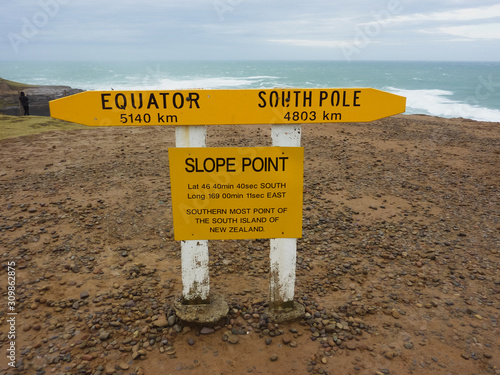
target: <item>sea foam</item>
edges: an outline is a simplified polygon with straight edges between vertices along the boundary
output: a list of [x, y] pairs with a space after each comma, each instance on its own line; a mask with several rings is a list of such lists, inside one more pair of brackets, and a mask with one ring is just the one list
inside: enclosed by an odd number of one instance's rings
[[407, 107], [406, 114], [426, 114], [434, 116], [450, 118], [466, 118], [479, 121], [496, 122], [500, 122], [500, 110], [487, 108], [465, 102], [449, 99], [454, 93], [450, 91], [436, 89], [418, 90], [414, 90], [400, 89], [392, 87], [386, 87], [385, 90], [395, 94], [403, 96], [407, 98]]

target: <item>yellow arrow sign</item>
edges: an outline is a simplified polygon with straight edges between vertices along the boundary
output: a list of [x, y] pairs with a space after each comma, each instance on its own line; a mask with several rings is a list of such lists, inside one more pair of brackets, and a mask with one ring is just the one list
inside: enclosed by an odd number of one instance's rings
[[92, 126], [190, 125], [284, 124], [307, 123], [367, 122], [405, 112], [406, 98], [401, 96], [370, 88], [330, 88], [321, 89], [287, 88], [286, 89], [210, 90], [142, 91], [89, 91], [55, 100], [50, 102], [51, 117]]

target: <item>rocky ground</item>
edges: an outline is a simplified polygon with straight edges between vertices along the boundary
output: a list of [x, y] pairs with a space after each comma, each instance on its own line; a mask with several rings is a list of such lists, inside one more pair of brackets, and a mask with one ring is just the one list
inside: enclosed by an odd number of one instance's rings
[[[230, 306], [229, 316], [217, 327], [190, 327], [177, 319], [172, 303], [181, 293], [180, 244], [173, 239], [169, 174], [167, 149], [174, 146], [174, 131], [171, 127], [96, 128], [39, 134], [0, 141], [0, 242], [2, 299], [0, 306], [0, 370], [6, 374], [361, 374], [371, 375], [422, 374], [428, 375], [500, 374], [500, 344], [498, 323], [500, 316], [499, 190], [500, 124], [404, 115], [365, 124], [304, 125], [302, 139], [305, 152], [303, 238], [298, 239], [296, 300], [306, 306], [306, 316], [294, 322], [275, 324], [263, 312], [268, 302], [269, 268], [269, 240], [210, 241], [210, 290], [223, 295]], [[208, 128], [208, 146], [270, 146], [270, 129], [266, 126], [214, 126]], [[15, 262], [16, 291], [16, 370], [9, 366], [8, 275], [8, 262]]]

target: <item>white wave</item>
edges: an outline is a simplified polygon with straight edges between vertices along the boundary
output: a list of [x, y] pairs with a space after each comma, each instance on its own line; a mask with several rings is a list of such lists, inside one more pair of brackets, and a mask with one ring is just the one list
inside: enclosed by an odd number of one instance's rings
[[124, 77], [128, 79], [113, 79], [106, 82], [102, 82], [97, 86], [90, 88], [93, 90], [124, 90], [170, 90], [193, 89], [233, 89], [259, 87], [263, 82], [267, 82], [273, 77], [263, 76], [241, 77], [203, 77], [175, 78], [151, 77], [147, 76], [142, 78], [130, 79], [136, 77]]
[[425, 114], [442, 117], [451, 118], [461, 117], [479, 121], [496, 122], [500, 122], [500, 110], [488, 108], [450, 99], [446, 97], [453, 95], [453, 92], [438, 89], [420, 90], [408, 90], [391, 87], [386, 87], [385, 89], [395, 94], [403, 96], [407, 98], [407, 114]]
[[260, 79], [258, 80], [265, 79], [278, 79], [281, 77], [273, 76], [251, 76], [247, 78], [250, 79]]
[[163, 79], [160, 82], [158, 89], [210, 89], [247, 87], [253, 85], [255, 80], [247, 78], [218, 77], [216, 78], [205, 78], [201, 77], [197, 78], [183, 80]]

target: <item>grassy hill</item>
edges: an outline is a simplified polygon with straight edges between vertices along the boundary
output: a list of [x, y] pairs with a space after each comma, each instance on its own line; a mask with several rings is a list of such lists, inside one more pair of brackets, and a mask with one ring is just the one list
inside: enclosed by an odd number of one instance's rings
[[3, 92], [10, 92], [14, 91], [15, 92], [20, 91], [24, 89], [38, 87], [36, 86], [22, 83], [11, 81], [1, 78], [0, 79], [0, 93]]

